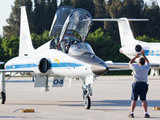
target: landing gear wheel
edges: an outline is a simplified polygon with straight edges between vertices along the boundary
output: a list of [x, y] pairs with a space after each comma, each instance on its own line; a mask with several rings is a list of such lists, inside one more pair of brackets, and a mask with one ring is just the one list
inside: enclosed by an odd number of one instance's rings
[[5, 104], [6, 98], [6, 94], [3, 92], [1, 92], [2, 101], [1, 104]]
[[91, 101], [90, 96], [86, 96], [84, 99], [84, 105], [85, 109], [90, 109], [91, 105]]

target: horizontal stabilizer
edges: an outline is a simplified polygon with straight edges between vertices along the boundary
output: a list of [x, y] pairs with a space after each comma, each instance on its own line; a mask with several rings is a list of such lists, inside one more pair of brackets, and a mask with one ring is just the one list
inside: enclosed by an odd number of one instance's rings
[[0, 64], [4, 64], [4, 62], [0, 62]]
[[[120, 21], [124, 21], [124, 19], [123, 18], [115, 19], [111, 19], [107, 18], [101, 19], [102, 18], [98, 19], [86, 19], [83, 21], [113, 21], [117, 22]], [[149, 21], [149, 19], [126, 19], [129, 21]]]
[[[118, 19], [92, 19], [92, 21], [124, 21], [124, 19], [120, 19], [122, 18]], [[129, 21], [149, 21], [149, 19], [126, 19]]]

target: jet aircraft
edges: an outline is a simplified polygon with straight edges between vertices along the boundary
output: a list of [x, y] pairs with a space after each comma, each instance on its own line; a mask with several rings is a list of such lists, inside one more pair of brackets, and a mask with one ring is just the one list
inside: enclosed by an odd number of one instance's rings
[[[5, 63], [4, 69], [0, 70], [1, 91], [2, 103], [4, 105], [6, 100], [5, 77], [5, 72], [31, 72], [34, 77], [34, 81], [35, 87], [45, 87], [45, 91], [49, 90], [48, 78], [51, 76], [55, 76], [52, 82], [52, 87], [62, 87], [66, 79], [70, 80], [79, 79], [82, 84], [82, 92], [84, 103], [84, 107], [89, 110], [91, 106], [92, 86], [94, 80], [95, 80], [96, 76], [108, 71], [108, 68], [105, 62], [95, 54], [91, 46], [85, 40], [89, 30], [91, 23], [92, 17], [88, 11], [83, 9], [77, 8], [77, 9], [70, 7], [61, 7], [56, 11], [55, 15], [50, 31], [50, 35], [54, 38], [36, 49], [33, 47], [28, 23], [26, 11], [24, 6], [22, 6], [21, 9], [20, 35], [19, 50], [19, 55], [11, 59]], [[90, 19], [89, 21], [85, 21], [85, 19]]]
[[[149, 60], [151, 65], [151, 74], [159, 75], [160, 63], [160, 52], [159, 47], [160, 49], [160, 43], [151, 43], [145, 42], [138, 40], [136, 40], [134, 36], [130, 26], [129, 21], [148, 21], [148, 19], [134, 19], [120, 18], [118, 19], [92, 19], [92, 21], [114, 21], [118, 22], [119, 33], [120, 35], [121, 47], [119, 51], [130, 59], [132, 59], [137, 53], [139, 54], [143, 49], [145, 53], [145, 54]], [[115, 69], [122, 70], [129, 70], [129, 64], [127, 63], [117, 63], [109, 62], [107, 61], [106, 63], [109, 68], [111, 67], [112, 69], [117, 70]]]
[[[61, 7], [56, 11], [50, 31], [50, 35], [54, 38], [36, 49], [33, 47], [28, 23], [26, 11], [24, 5], [21, 8], [20, 36], [19, 51], [19, 55], [6, 62], [5, 69], [1, 70], [0, 71], [1, 90], [2, 104], [4, 104], [6, 100], [5, 77], [5, 72], [31, 72], [34, 77], [34, 81], [35, 87], [44, 87], [47, 92], [49, 89], [48, 79], [50, 76], [54, 76], [52, 83], [52, 87], [63, 87], [65, 80], [70, 80], [79, 79], [82, 84], [82, 94], [84, 102], [84, 107], [89, 110], [91, 106], [92, 86], [93, 82], [96, 78], [97, 75], [100, 75], [109, 70], [124, 69], [128, 69], [128, 63], [114, 63], [106, 62], [97, 56], [94, 52], [91, 46], [85, 40], [89, 31], [90, 26], [92, 21], [116, 21], [118, 22], [121, 40], [121, 47], [120, 51], [131, 59], [137, 52], [139, 52], [143, 49], [151, 62], [153, 67], [159, 67], [158, 59], [153, 59], [154, 55], [158, 56], [158, 47], [160, 44], [156, 43], [148, 43], [139, 41], [134, 38], [132, 33], [130, 27], [128, 20], [132, 20], [127, 18], [115, 19], [93, 19], [90, 13], [86, 10], [80, 8], [64, 7], [66, 6]], [[150, 52], [154, 49], [157, 53]], [[133, 21], [138, 20], [132, 19]]]
[[155, 43], [149, 42], [151, 43], [140, 41], [141, 40], [136, 40], [133, 34], [130, 26], [129, 21], [127, 18], [122, 18], [117, 21], [118, 22], [120, 37], [121, 41], [121, 45], [120, 52], [126, 56], [131, 59], [132, 58], [134, 57], [136, 53], [140, 53], [143, 49], [145, 53], [145, 54], [149, 60], [151, 65], [151, 75], [157, 75], [159, 74], [160, 64], [160, 59], [159, 55], [160, 57], [160, 52], [159, 47], [160, 49], [160, 43]]

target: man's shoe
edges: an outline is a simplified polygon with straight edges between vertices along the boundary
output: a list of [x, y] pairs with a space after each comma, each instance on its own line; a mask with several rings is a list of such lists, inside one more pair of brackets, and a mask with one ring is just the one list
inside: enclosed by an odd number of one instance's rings
[[145, 114], [144, 118], [150, 118], [150, 115], [149, 114]]
[[133, 114], [129, 114], [128, 117], [130, 118], [134, 118], [134, 114], [132, 113]]

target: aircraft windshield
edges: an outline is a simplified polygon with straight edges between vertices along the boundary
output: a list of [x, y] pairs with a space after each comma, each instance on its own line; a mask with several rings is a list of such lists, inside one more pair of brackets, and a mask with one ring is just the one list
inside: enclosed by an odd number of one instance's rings
[[75, 8], [69, 7], [63, 7], [65, 6], [61, 7], [56, 11], [55, 15], [51, 28], [50, 32], [50, 36], [54, 36], [55, 38], [60, 36], [61, 31], [66, 20], [69, 15], [74, 9]]
[[93, 50], [89, 44], [87, 43], [82, 42], [80, 43], [79, 43], [71, 45], [70, 49], [69, 50], [69, 55], [73, 56], [77, 56], [87, 53], [93, 54], [94, 55], [95, 54]]
[[71, 13], [70, 17], [69, 15], [65, 22], [60, 36], [60, 42], [63, 39], [64, 35], [69, 33], [70, 34], [71, 34], [76, 37], [79, 35], [80, 36], [82, 41], [84, 41], [88, 33], [90, 27], [91, 21], [89, 20], [86, 21], [86, 19], [92, 19], [91, 15], [90, 14], [87, 10], [82, 9], [78, 8], [80, 9], [76, 9]]

